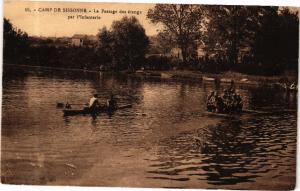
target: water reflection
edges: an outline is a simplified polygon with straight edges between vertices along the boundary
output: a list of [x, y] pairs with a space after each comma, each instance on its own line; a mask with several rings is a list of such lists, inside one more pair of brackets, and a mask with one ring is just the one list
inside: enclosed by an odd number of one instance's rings
[[216, 126], [211, 126], [204, 129], [199, 129], [194, 132], [180, 134], [179, 136], [170, 138], [162, 141], [159, 154], [157, 159], [152, 160], [151, 168], [156, 170], [148, 170], [149, 175], [148, 178], [166, 180], [188, 181], [196, 176], [198, 181], [207, 181], [211, 188], [216, 188], [221, 185], [230, 185], [241, 184], [244, 182], [260, 182], [261, 177], [265, 178], [266, 176], [275, 181], [287, 176], [295, 175], [295, 171], [290, 171], [287, 169], [293, 169], [295, 164], [296, 142], [296, 137], [294, 136], [296, 132], [296, 116], [281, 115], [275, 116], [255, 116], [249, 119], [223, 121]]
[[264, 109], [270, 109], [268, 108], [275, 109], [283, 108], [290, 109], [297, 109], [297, 92], [293, 91], [294, 92], [286, 91], [281, 91], [275, 88], [265, 87], [264, 88], [260, 88], [256, 89], [252, 88], [249, 88], [250, 92], [250, 97], [249, 102], [250, 100], [250, 105], [256, 106], [257, 108]]
[[[201, 153], [210, 157], [201, 161], [205, 163], [214, 165], [202, 167], [206, 174], [208, 182], [215, 185], [230, 184], [234, 184], [243, 182], [254, 181], [254, 178], [258, 177], [257, 175], [249, 174], [249, 168], [250, 164], [254, 161], [251, 151], [255, 148], [255, 140], [245, 141], [244, 142], [245, 138], [241, 138], [242, 128], [241, 129], [242, 122], [238, 120], [236, 121], [223, 121], [222, 124], [212, 129], [210, 136], [207, 141], [201, 149]], [[236, 174], [241, 174], [240, 176]]]
[[[266, 185], [262, 188], [271, 188], [275, 181], [285, 189], [288, 188], [282, 180], [295, 177], [296, 127], [296, 113], [288, 113], [261, 115], [247, 115], [237, 119], [226, 119], [214, 118], [204, 115], [206, 95], [215, 89], [214, 85], [155, 79], [142, 79], [137, 77], [104, 73], [89, 73], [54, 71], [20, 71], [4, 69], [1, 148], [2, 152], [1, 169], [3, 173], [2, 179], [4, 183], [33, 184], [76, 184], [102, 186], [128, 186], [126, 182], [131, 181], [131, 186], [168, 187], [221, 188], [225, 187], [243, 189], [250, 188], [248, 182], [257, 185]], [[103, 114], [93, 117], [88, 115], [64, 117], [62, 111], [56, 108], [57, 101], [71, 101], [75, 103], [86, 103], [93, 92], [98, 92], [101, 103], [104, 103], [112, 91], [117, 94], [120, 104], [133, 104], [133, 108], [117, 111], [111, 115]], [[242, 95], [246, 108], [258, 108], [262, 109], [275, 108], [284, 110], [294, 108], [297, 102], [296, 95], [270, 90], [266, 92], [253, 88], [237, 86], [237, 91]], [[141, 185], [135, 185], [137, 176]], [[221, 84], [219, 91], [227, 87]], [[121, 177], [115, 177], [119, 173]]]

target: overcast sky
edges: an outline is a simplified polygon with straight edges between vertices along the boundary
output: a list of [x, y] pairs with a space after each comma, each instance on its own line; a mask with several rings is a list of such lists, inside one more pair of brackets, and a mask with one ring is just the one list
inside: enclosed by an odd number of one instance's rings
[[[67, 3], [63, 2], [38, 2], [4, 1], [4, 17], [10, 20], [14, 26], [26, 32], [30, 35], [43, 36], [71, 36], [74, 34], [91, 34], [93, 35], [97, 34], [98, 30], [104, 26], [110, 27], [112, 22], [120, 19], [124, 16], [136, 16], [145, 29], [147, 35], [153, 35], [157, 33], [158, 26], [152, 24], [146, 17], [148, 9], [153, 7], [155, 4], [129, 4], [113, 3], [115, 4], [107, 3], [77, 3], [71, 2]], [[85, 8], [92, 12], [84, 13], [72, 13], [54, 12], [54, 8], [60, 8], [61, 10], [64, 8]], [[134, 14], [120, 14], [102, 13], [102, 9], [107, 10], [113, 10], [120, 11], [118, 10], [131, 11], [141, 11], [142, 13], [138, 15]], [[76, 19], [77, 15], [98, 16], [102, 19]], [[52, 8], [52, 12], [46, 12], [44, 8]], [[29, 8], [32, 12], [26, 12], [24, 8]], [[68, 19], [68, 16], [71, 16], [74, 15], [75, 19]], [[98, 13], [94, 13], [94, 9], [101, 11]]]

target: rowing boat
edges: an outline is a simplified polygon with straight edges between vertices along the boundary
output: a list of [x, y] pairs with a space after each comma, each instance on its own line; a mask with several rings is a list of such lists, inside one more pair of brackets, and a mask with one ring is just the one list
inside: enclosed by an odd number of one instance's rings
[[215, 80], [215, 78], [212, 78], [203, 76], [202, 79], [204, 81], [210, 82], [214, 82]]
[[252, 114], [257, 115], [270, 114], [287, 113], [291, 113], [298, 112], [295, 110], [290, 110], [286, 109], [280, 110], [266, 111], [250, 110], [246, 110], [246, 109], [239, 113], [222, 113], [212, 112], [206, 111], [205, 114], [211, 116], [221, 117], [230, 118], [239, 117], [246, 114]]
[[99, 107], [96, 109], [91, 110], [89, 107], [85, 107], [82, 109], [63, 109], [64, 116], [84, 115], [90, 114], [92, 115], [96, 115], [100, 113], [109, 113], [113, 112], [117, 110], [129, 108], [133, 107], [132, 106], [131, 104], [126, 104], [128, 105], [118, 106], [118, 107], [113, 109], [105, 106], [101, 107]]
[[222, 113], [212, 112], [206, 111], [205, 114], [208, 115], [214, 116], [225, 117], [240, 117], [241, 115], [248, 114], [270, 114], [275, 112], [273, 111], [261, 111], [251, 110], [247, 110], [245, 109], [238, 113]]
[[205, 114], [205, 115], [218, 117], [231, 118], [239, 117], [244, 113], [237, 113], [229, 114], [223, 113], [209, 112], [207, 111], [203, 113]]

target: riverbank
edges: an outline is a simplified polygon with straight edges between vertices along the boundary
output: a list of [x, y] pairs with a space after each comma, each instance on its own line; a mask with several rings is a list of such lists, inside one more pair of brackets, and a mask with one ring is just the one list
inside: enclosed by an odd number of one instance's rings
[[139, 76], [167, 79], [189, 80], [190, 81], [201, 81], [215, 83], [226, 83], [230, 84], [232, 81], [236, 84], [257, 86], [262, 85], [267, 85], [280, 84], [278, 83], [289, 85], [293, 83], [297, 84], [298, 78], [297, 74], [291, 74], [289, 73], [281, 75], [271, 76], [251, 75], [230, 71], [222, 73], [217, 74], [209, 73], [203, 73], [198, 71], [180, 70], [174, 71], [137, 71], [135, 74]]
[[[165, 79], [182, 80], [192, 81], [199, 82], [207, 82], [216, 83], [214, 82], [229, 84], [233, 81], [235, 84], [255, 86], [264, 85], [269, 85], [280, 84], [289, 86], [294, 83], [297, 84], [298, 80], [298, 76], [296, 72], [291, 72], [280, 75], [269, 76], [255, 75], [250, 75], [237, 72], [229, 71], [217, 74], [211, 73], [204, 73], [199, 71], [185, 70], [172, 70], [166, 71], [144, 70], [138, 70], [135, 72], [122, 71], [118, 73], [128, 75], [149, 78]], [[9, 64], [5, 64], [5, 66], [21, 67], [25, 67], [37, 69], [51, 70], [68, 71], [91, 73], [107, 72], [108, 73], [114, 71], [104, 71], [94, 70], [75, 68], [63, 68], [53, 67], [37, 66], [29, 65]]]

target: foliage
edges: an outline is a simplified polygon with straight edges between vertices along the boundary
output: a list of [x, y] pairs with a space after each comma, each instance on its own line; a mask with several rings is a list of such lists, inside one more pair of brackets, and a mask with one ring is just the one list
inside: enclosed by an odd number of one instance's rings
[[111, 60], [113, 67], [118, 70], [126, 69], [133, 70], [139, 68], [144, 60], [145, 56], [148, 46], [149, 42], [148, 38], [145, 33], [145, 30], [135, 17], [124, 17], [119, 21], [114, 21], [111, 28], [111, 31], [107, 31], [106, 29], [102, 29], [99, 34], [99, 51], [107, 60]]
[[171, 53], [172, 48], [176, 46], [176, 42], [174, 42], [174, 37], [171, 36], [171, 34], [163, 31], [161, 31], [156, 35], [149, 37], [150, 41], [151, 42], [148, 50], [148, 54], [168, 54], [170, 51]]
[[147, 18], [149, 18], [152, 23], [159, 23], [163, 25], [163, 30], [161, 34], [166, 34], [166, 38], [172, 37], [174, 41], [181, 50], [183, 61], [185, 64], [189, 57], [193, 55], [194, 48], [197, 41], [201, 35], [201, 30], [203, 26], [203, 11], [200, 5], [188, 5], [180, 4], [176, 5], [172, 4], [156, 4], [154, 8], [148, 10]]
[[266, 7], [244, 6], [224, 6], [216, 5], [207, 7], [209, 14], [209, 21], [207, 33], [207, 37], [206, 41], [210, 48], [216, 48], [223, 51], [229, 58], [233, 68], [239, 61], [239, 57], [243, 49], [251, 47], [254, 40], [256, 32], [261, 25], [261, 20], [266, 13], [271, 14], [276, 14], [278, 7]]
[[98, 70], [99, 68], [98, 61], [98, 57], [93, 48], [85, 47], [59, 47], [44, 45], [36, 47], [31, 47], [29, 50], [28, 56], [30, 59], [25, 61], [27, 64], [40, 66], [51, 67], [57, 67], [75, 69], [83, 69]]
[[299, 23], [298, 12], [292, 13], [286, 8], [275, 14], [266, 14], [263, 18], [261, 23], [261, 27], [257, 30], [252, 51], [253, 52], [253, 56], [256, 62], [255, 67], [260, 70], [267, 71], [272, 74], [281, 72], [286, 69], [298, 70], [298, 53], [299, 49], [298, 45], [299, 41]]
[[103, 27], [99, 32], [97, 36], [98, 36], [98, 42], [97, 53], [100, 59], [99, 61], [101, 64], [106, 66], [112, 63], [112, 48], [113, 50], [112, 46], [113, 40], [112, 35], [110, 31], [108, 31], [106, 27]]
[[298, 13], [291, 13], [289, 9], [285, 8], [271, 7], [245, 6], [217, 6], [207, 6], [209, 21], [205, 42], [206, 42], [206, 50], [210, 53], [216, 52], [227, 55], [230, 66], [229, 69], [235, 69], [241, 71], [241, 72], [267, 74], [275, 74], [280, 72], [287, 68], [292, 68], [288, 65], [296, 66], [298, 55], [298, 46], [299, 24]]
[[[10, 21], [4, 18], [4, 58], [5, 64], [8, 59], [9, 63], [34, 65], [41, 66], [54, 67], [73, 68], [88, 69], [93, 69], [98, 67], [97, 60], [97, 56], [93, 48], [83, 47], [56, 47], [52, 40], [48, 39], [44, 40], [30, 37], [24, 32], [15, 28], [10, 22]], [[36, 45], [38, 46], [33, 46], [33, 44]]]
[[[156, 36], [151, 37], [151, 45], [149, 50], [149, 40], [142, 26], [135, 17], [125, 17], [118, 21], [114, 21], [110, 29], [105, 28], [99, 29], [97, 47], [91, 46], [75, 47], [69, 46], [67, 42], [58, 42], [59, 39], [53, 40], [49, 38], [44, 40], [38, 38], [30, 37], [24, 32], [15, 28], [10, 21], [4, 18], [4, 60], [9, 60], [17, 63], [55, 67], [76, 68], [98, 70], [102, 64], [104, 69], [129, 70], [134, 70], [139, 68], [165, 70], [173, 68], [182, 69], [195, 69], [205, 72], [219, 72], [229, 70], [236, 70], [244, 73], [266, 75], [278, 74], [287, 70], [298, 71], [299, 31], [299, 18], [298, 12], [289, 8], [279, 7], [235, 6], [224, 6], [216, 5], [212, 6], [188, 5], [167, 5], [157, 4], [154, 8], [149, 10], [147, 16], [152, 22], [162, 24], [163, 28]], [[199, 58], [196, 51], [199, 47], [200, 42], [205, 44], [204, 49], [206, 56]], [[173, 57], [170, 52], [178, 54], [175, 48], [180, 48], [183, 60]], [[147, 52], [147, 59], [144, 58]]]
[[172, 60], [170, 58], [163, 56], [152, 55], [147, 58], [145, 64], [145, 69], [150, 70], [167, 70], [171, 69], [172, 65]]
[[[26, 54], [28, 49], [28, 37], [27, 33], [24, 32], [15, 28], [14, 27], [8, 19], [4, 18], [3, 28], [4, 36], [3, 34], [4, 40], [4, 57], [9, 59], [14, 60], [23, 58]], [[18, 55], [17, 57], [15, 56]]]

